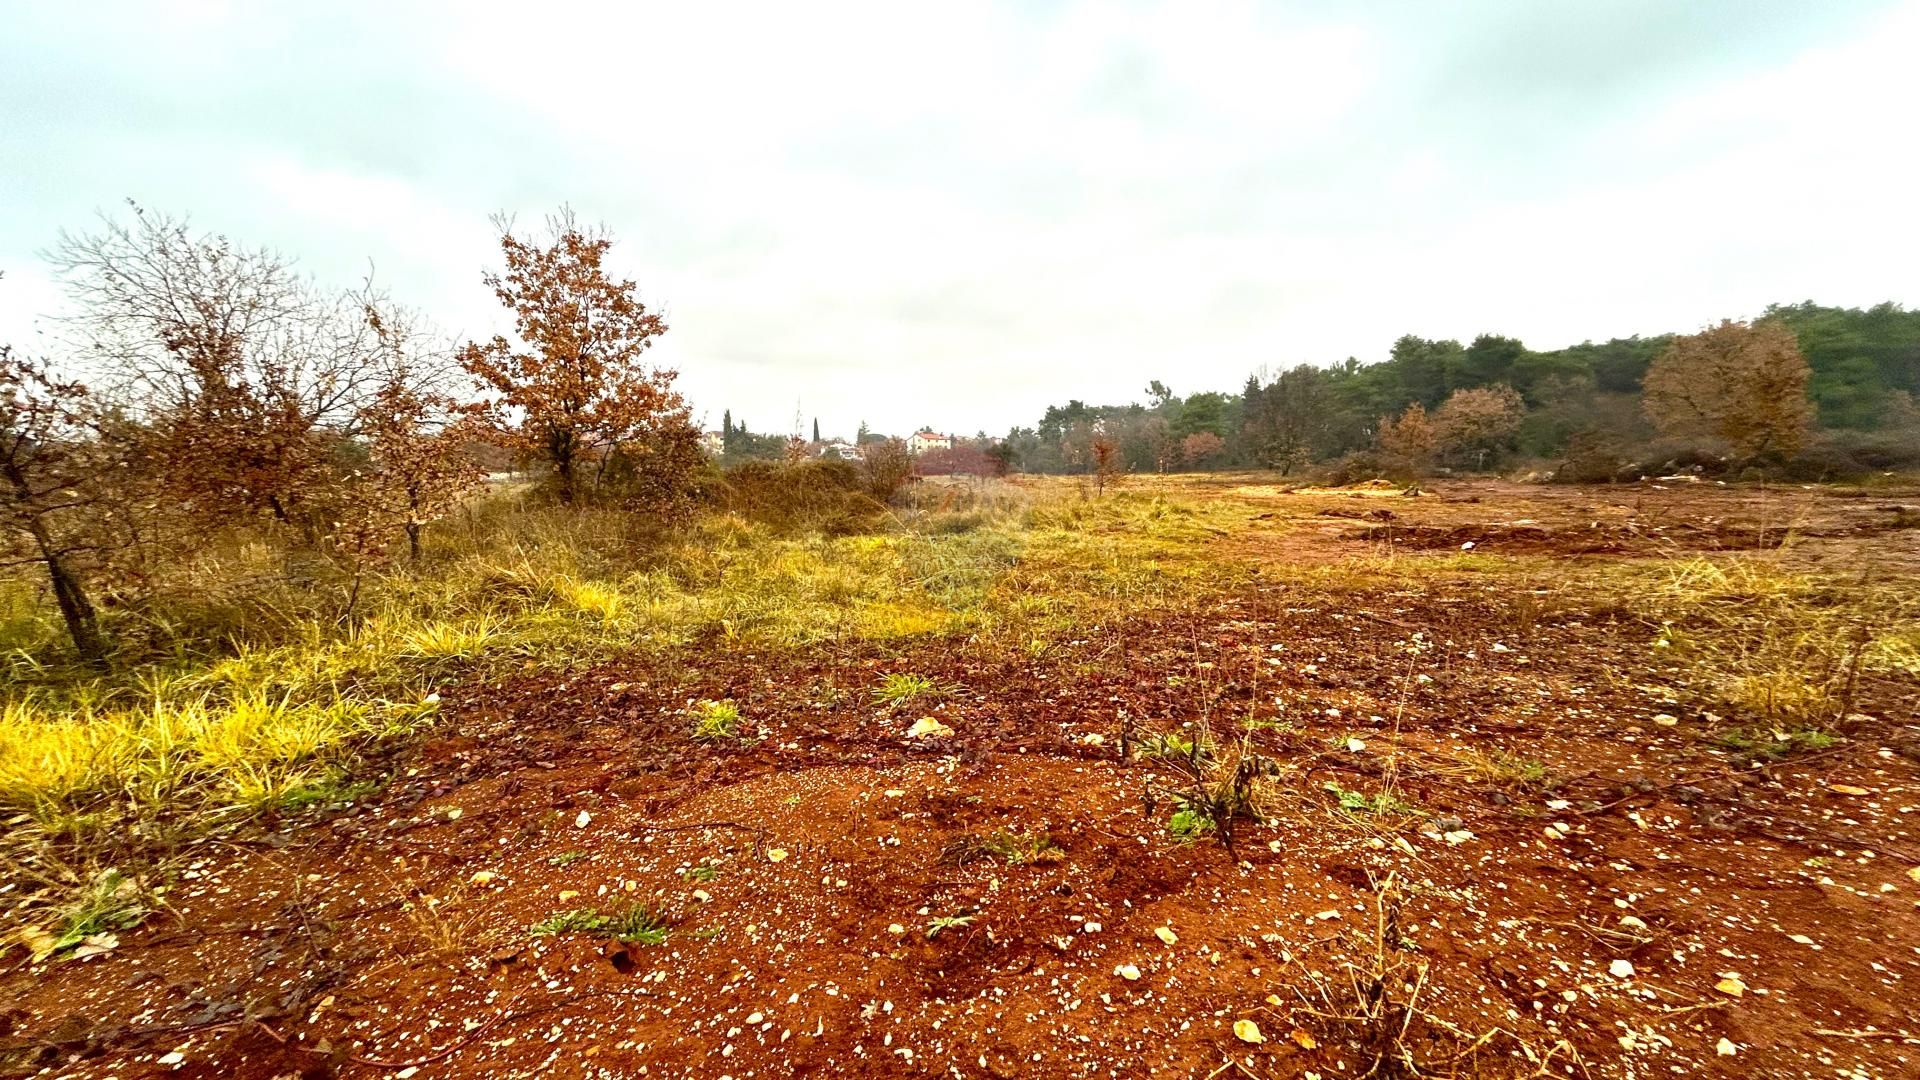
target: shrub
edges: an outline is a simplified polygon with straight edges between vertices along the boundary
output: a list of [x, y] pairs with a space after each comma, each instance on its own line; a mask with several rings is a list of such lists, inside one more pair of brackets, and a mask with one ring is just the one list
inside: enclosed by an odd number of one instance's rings
[[818, 531], [831, 535], [848, 535], [872, 530], [885, 508], [870, 492], [870, 487], [854, 464], [836, 460], [809, 460], [789, 464], [759, 461], [748, 462], [726, 471], [716, 492], [717, 500], [723, 508], [782, 533]]

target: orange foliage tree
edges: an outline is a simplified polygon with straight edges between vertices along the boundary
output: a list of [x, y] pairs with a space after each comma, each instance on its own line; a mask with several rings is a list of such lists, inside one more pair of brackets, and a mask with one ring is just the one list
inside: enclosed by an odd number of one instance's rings
[[1118, 443], [1104, 434], [1095, 436], [1089, 445], [1090, 463], [1096, 478], [1096, 493], [1103, 493], [1106, 485], [1121, 472], [1124, 466]]
[[1702, 436], [1724, 440], [1741, 457], [1749, 458], [1770, 452], [1789, 454], [1802, 445], [1812, 414], [1807, 392], [1809, 368], [1792, 330], [1779, 320], [1768, 319], [1751, 324], [1726, 320], [1697, 334], [1675, 338], [1651, 365], [1643, 382], [1643, 409], [1663, 434], [1671, 436]]
[[1197, 468], [1203, 468], [1212, 463], [1225, 449], [1225, 441], [1218, 435], [1209, 431], [1191, 433], [1183, 439], [1180, 445], [1183, 458], [1190, 465]]
[[513, 447], [542, 458], [549, 467], [559, 502], [571, 506], [581, 497], [581, 469], [593, 463], [602, 473], [617, 449], [693, 430], [687, 404], [672, 387], [677, 372], [646, 366], [641, 355], [668, 328], [659, 314], [648, 311], [636, 296], [636, 283], [609, 278], [603, 263], [613, 240], [603, 229], [582, 227], [565, 208], [548, 219], [548, 237], [543, 243], [515, 236], [508, 221], [497, 217], [506, 270], [483, 277], [503, 305], [514, 312], [519, 345], [497, 335], [487, 343], [468, 343], [457, 359], [494, 398], [492, 414], [496, 435]]
[[1379, 422], [1377, 438], [1380, 448], [1387, 453], [1403, 459], [1417, 467], [1424, 464], [1431, 456], [1437, 444], [1436, 431], [1423, 405], [1415, 402], [1397, 417], [1383, 417]]
[[1525, 404], [1520, 394], [1505, 384], [1455, 390], [1433, 414], [1431, 425], [1434, 444], [1445, 454], [1462, 459], [1471, 456], [1475, 467], [1483, 466], [1488, 456], [1501, 450], [1518, 430], [1525, 415]]

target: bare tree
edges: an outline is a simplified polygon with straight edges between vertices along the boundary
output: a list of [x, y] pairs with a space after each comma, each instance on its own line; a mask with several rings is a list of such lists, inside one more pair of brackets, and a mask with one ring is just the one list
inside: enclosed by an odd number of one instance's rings
[[359, 408], [392, 378], [378, 332], [365, 313], [376, 300], [370, 282], [360, 292], [322, 293], [270, 249], [240, 247], [220, 234], [191, 234], [188, 220], [146, 211], [133, 205], [130, 223], [107, 217], [95, 233], [65, 234], [49, 256], [81, 311], [69, 324], [72, 335], [104, 376], [103, 388], [143, 421], [170, 493], [202, 517], [220, 518], [238, 511], [266, 511], [282, 521], [293, 521], [299, 504], [328, 474], [338, 441], [353, 435]]

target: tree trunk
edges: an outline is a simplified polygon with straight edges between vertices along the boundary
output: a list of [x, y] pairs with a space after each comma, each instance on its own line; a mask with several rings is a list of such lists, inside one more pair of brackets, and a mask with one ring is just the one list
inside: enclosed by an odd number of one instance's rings
[[571, 507], [575, 504], [576, 488], [574, 443], [571, 432], [556, 431], [549, 438], [549, 456], [556, 475], [558, 501], [564, 506]]
[[77, 653], [84, 662], [95, 667], [104, 666], [107, 652], [106, 642], [99, 629], [97, 614], [80, 581], [66, 564], [60, 552], [56, 550], [43, 524], [37, 518], [32, 520], [30, 528], [48, 572], [55, 599]]
[[411, 520], [405, 526], [409, 547], [410, 563], [418, 564], [421, 557], [421, 526], [419, 522]]
[[104, 667], [107, 655], [107, 644], [99, 628], [97, 613], [80, 580], [67, 565], [45, 524], [31, 508], [32, 490], [25, 476], [16, 468], [9, 467], [6, 474], [19, 500], [20, 509], [25, 515], [27, 529], [34, 541], [47, 570], [56, 601], [76, 651], [84, 662], [94, 667]]

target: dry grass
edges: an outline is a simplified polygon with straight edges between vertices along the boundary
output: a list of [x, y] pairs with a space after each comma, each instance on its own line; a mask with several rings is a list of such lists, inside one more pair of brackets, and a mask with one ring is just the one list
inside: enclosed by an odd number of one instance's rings
[[224, 816], [313, 801], [313, 791], [334, 785], [366, 747], [431, 720], [440, 684], [689, 642], [711, 634], [763, 648], [964, 633], [1032, 642], [1111, 613], [1164, 603], [1225, 573], [1204, 549], [1225, 528], [1220, 513], [1160, 498], [1122, 495], [1084, 502], [1066, 485], [1042, 484], [1039, 491], [966, 500], [959, 523], [920, 509], [916, 527], [855, 536], [778, 535], [736, 515], [712, 513], [681, 532], [638, 536], [630, 516], [606, 510], [561, 514], [496, 498], [430, 533], [427, 567], [398, 570], [362, 586], [352, 619], [341, 617], [338, 591], [322, 578], [268, 573], [269, 546], [248, 538], [179, 567], [163, 593], [195, 599], [145, 611], [141, 628], [156, 645], [110, 680], [60, 664], [51, 620], [27, 602], [24, 587], [0, 589], [0, 626], [14, 677], [0, 712], [0, 806], [27, 811], [44, 829], [119, 828], [132, 814], [207, 811]]

